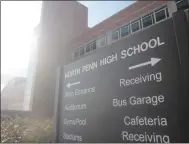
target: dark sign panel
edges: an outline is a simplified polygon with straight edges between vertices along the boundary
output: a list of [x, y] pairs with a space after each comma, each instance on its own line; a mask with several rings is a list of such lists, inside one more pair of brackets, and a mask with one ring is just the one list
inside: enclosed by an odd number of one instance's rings
[[149, 28], [112, 44], [97, 51], [92, 55], [77, 61], [64, 67], [64, 74], [63, 95], [61, 96], [60, 117], [60, 142], [114, 142], [125, 143], [129, 142], [134, 143], [156, 143], [179, 142], [181, 134], [179, 130], [179, 113], [180, 109], [178, 102], [181, 86], [179, 85], [180, 75], [180, 70], [179, 57], [172, 19], [169, 19]]

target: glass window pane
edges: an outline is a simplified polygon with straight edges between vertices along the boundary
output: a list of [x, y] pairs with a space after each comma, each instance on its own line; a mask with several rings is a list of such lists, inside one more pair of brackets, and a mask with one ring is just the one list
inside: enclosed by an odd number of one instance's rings
[[91, 44], [88, 44], [86, 47], [86, 53], [90, 52], [91, 50]]
[[163, 8], [162, 10], [155, 13], [156, 18], [156, 22], [157, 22], [166, 18], [165, 11]]
[[80, 50], [74, 52], [74, 58], [78, 58], [79, 56], [79, 51]]
[[100, 45], [101, 47], [106, 45], [106, 37], [104, 37], [100, 39]]
[[153, 22], [152, 15], [149, 15], [142, 18], [143, 25], [143, 29], [144, 28], [153, 24]]
[[168, 18], [169, 16], [168, 7], [167, 9], [166, 7], [166, 12]]
[[131, 26], [132, 32], [135, 32], [139, 30], [140, 28], [139, 21], [132, 23]]
[[184, 10], [188, 8], [189, 8], [189, 4], [188, 0], [180, 0], [179, 2], [178, 0], [176, 6], [177, 4], [177, 10]]
[[85, 47], [81, 47], [83, 48], [80, 48], [80, 56], [83, 56], [85, 53]]
[[92, 50], [95, 50], [96, 48], [96, 41], [93, 41], [92, 44]]
[[122, 37], [126, 36], [130, 34], [130, 30], [129, 25], [121, 28], [121, 37]]
[[119, 32], [118, 31], [114, 31], [116, 32], [112, 33], [112, 41], [117, 40], [119, 37]]

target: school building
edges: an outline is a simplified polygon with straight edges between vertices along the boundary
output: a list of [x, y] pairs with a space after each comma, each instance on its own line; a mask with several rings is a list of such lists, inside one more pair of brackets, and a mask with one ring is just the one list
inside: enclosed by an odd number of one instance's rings
[[172, 17], [173, 13], [180, 10], [185, 11], [187, 18], [188, 16], [189, 0], [178, 0], [174, 1], [136, 1], [136, 2], [117, 13], [91, 28], [88, 27], [88, 8], [76, 1], [42, 1], [41, 21], [38, 27], [37, 44], [37, 58], [35, 74], [33, 86], [32, 97], [33, 97], [29, 109], [40, 115], [45, 115], [52, 116], [54, 111], [55, 96], [57, 89], [57, 68], [63, 65], [65, 65], [91, 55], [107, 46], [129, 36], [137, 33], [154, 25]]

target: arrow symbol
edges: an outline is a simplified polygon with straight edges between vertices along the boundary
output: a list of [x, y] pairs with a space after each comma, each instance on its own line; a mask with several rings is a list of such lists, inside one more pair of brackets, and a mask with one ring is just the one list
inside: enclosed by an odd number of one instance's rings
[[69, 82], [66, 86], [69, 88], [72, 86], [80, 84], [80, 82], [76, 82], [72, 83]]
[[151, 66], [153, 66], [158, 63], [161, 59], [157, 58], [151, 58], [151, 60], [147, 62], [146, 62], [136, 65], [129, 67], [129, 70], [133, 69], [144, 66], [151, 64]]

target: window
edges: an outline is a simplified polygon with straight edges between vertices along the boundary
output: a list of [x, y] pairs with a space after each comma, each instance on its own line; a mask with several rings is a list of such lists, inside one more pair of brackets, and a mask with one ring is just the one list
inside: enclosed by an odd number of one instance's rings
[[131, 22], [131, 27], [132, 33], [137, 31], [140, 30], [140, 20], [138, 20], [136, 21], [132, 23]]
[[154, 15], [150, 14], [148, 15], [143, 17], [142, 20], [143, 28], [144, 28], [153, 24], [154, 23], [153, 16]]
[[104, 37], [100, 39], [99, 43], [100, 47], [102, 47], [106, 45], [107, 44], [107, 40], [106, 42], [107, 38], [105, 37]]
[[121, 28], [121, 37], [122, 37], [126, 36], [130, 34], [130, 26], [128, 25]]
[[177, 9], [178, 10], [184, 10], [188, 8], [189, 8], [189, 4], [188, 0], [178, 0], [176, 1]]
[[90, 52], [91, 50], [91, 44], [88, 44], [86, 47], [86, 53]]
[[96, 40], [92, 42], [92, 50], [95, 50], [96, 48]]
[[78, 50], [74, 52], [74, 58], [78, 58], [80, 53], [79, 54], [79, 50]]
[[80, 56], [83, 56], [85, 53], [85, 47], [81, 47], [80, 50]]
[[112, 33], [112, 41], [114, 41], [118, 39], [119, 39], [119, 31], [118, 30]]
[[160, 21], [166, 18], [165, 9], [166, 8], [163, 8], [155, 12], [156, 22]]
[[166, 13], [167, 19], [169, 16], [169, 14], [167, 6], [166, 8]]

